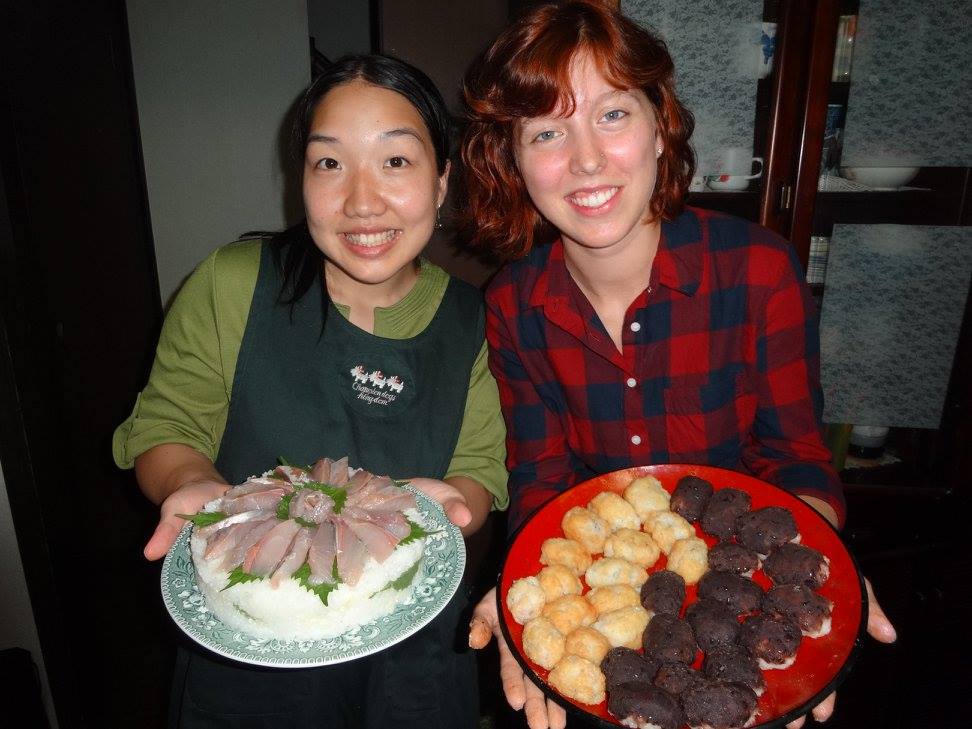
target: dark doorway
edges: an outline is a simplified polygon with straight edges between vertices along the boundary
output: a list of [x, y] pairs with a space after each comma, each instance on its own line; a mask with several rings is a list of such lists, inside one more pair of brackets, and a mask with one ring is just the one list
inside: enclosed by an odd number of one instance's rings
[[141, 497], [132, 478], [113, 467], [109, 447], [112, 430], [126, 415], [145, 376], [161, 319], [161, 312], [141, 160], [124, 1], [108, 0], [86, 3], [51, 0], [5, 4], [0, 29], [0, 320], [0, 456], [60, 727], [162, 726], [169, 671], [169, 627], [159, 600], [157, 575], [145, 567], [140, 549], [155, 512]]

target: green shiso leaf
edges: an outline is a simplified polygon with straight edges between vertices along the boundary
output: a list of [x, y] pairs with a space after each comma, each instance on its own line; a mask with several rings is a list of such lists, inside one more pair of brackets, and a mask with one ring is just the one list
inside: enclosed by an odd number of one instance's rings
[[417, 540], [436, 533], [440, 530], [430, 532], [407, 517], [404, 517], [410, 526], [410, 533], [401, 540], [398, 546], [406, 545]]
[[229, 580], [226, 586], [220, 591], [224, 591], [237, 584], [257, 581], [265, 579], [262, 576], [249, 574], [243, 571], [242, 565], [237, 565], [229, 574]]
[[406, 589], [410, 586], [422, 562], [421, 556], [412, 566], [397, 578], [391, 581], [375, 594], [388, 590], [393, 590], [397, 591]]
[[312, 585], [309, 581], [311, 570], [308, 562], [305, 562], [292, 576], [303, 588], [317, 595], [326, 607], [328, 604], [328, 598], [330, 593], [337, 588], [340, 583], [337, 573], [336, 560], [332, 570], [332, 576], [336, 579], [336, 583], [323, 583], [319, 585]]
[[277, 461], [278, 461], [278, 465], [291, 467], [300, 469], [308, 472], [312, 470], [312, 467], [308, 465], [300, 465], [292, 463], [282, 456], [278, 456]]
[[292, 493], [285, 494], [278, 503], [276, 513], [277, 518], [281, 520], [285, 520], [289, 519], [289, 507], [293, 497], [296, 492], [290, 492]]
[[222, 512], [208, 512], [200, 511], [193, 515], [181, 514], [176, 514], [176, 516], [191, 521], [196, 527], [204, 527], [215, 523], [225, 519], [228, 515]]
[[340, 513], [345, 503], [347, 496], [346, 488], [333, 486], [318, 482], [308, 482], [306, 483], [295, 485], [299, 488], [308, 488], [322, 492], [331, 497], [334, 502], [334, 513]]
[[296, 522], [301, 526], [311, 529], [317, 529], [320, 525], [316, 523], [309, 521], [299, 517], [293, 517]]

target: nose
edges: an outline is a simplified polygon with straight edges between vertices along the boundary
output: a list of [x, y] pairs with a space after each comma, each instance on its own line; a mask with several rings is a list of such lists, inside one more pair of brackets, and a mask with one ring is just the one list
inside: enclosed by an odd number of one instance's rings
[[385, 203], [382, 196], [379, 182], [376, 177], [365, 170], [358, 170], [349, 176], [347, 182], [346, 195], [344, 203], [344, 213], [349, 217], [367, 218], [381, 215], [385, 210]]
[[580, 175], [589, 175], [599, 173], [605, 164], [605, 157], [594, 135], [587, 130], [576, 132], [572, 135], [571, 160], [571, 172]]

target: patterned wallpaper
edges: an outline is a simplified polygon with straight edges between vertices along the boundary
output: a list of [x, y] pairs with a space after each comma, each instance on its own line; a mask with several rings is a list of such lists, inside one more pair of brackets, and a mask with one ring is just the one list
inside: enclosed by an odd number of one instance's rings
[[972, 272], [972, 227], [952, 227], [837, 224], [831, 237], [821, 320], [821, 353], [826, 422], [925, 428], [938, 428]]
[[683, 102], [695, 115], [697, 124], [693, 142], [699, 157], [698, 175], [717, 171], [719, 150], [728, 147], [752, 147], [757, 81], [762, 50], [760, 44], [763, 1], [757, 0], [621, 0], [622, 12], [640, 24], [658, 32], [666, 41], [675, 63], [678, 93]]
[[851, 75], [842, 165], [971, 166], [972, 158], [972, 5], [967, 0], [861, 0]]

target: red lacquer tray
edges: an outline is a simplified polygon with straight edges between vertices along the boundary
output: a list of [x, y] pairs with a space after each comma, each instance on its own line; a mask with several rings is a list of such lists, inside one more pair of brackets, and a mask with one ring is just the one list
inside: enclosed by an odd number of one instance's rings
[[[506, 593], [514, 580], [539, 573], [542, 566], [539, 561], [541, 543], [547, 538], [563, 536], [561, 521], [564, 514], [573, 506], [586, 506], [595, 495], [607, 489], [620, 493], [636, 478], [652, 474], [671, 493], [681, 476], [695, 475], [708, 480], [716, 490], [730, 486], [747, 492], [751, 496], [753, 509], [779, 505], [790, 510], [799, 528], [802, 543], [827, 555], [830, 560], [830, 578], [817, 592], [834, 602], [831, 632], [822, 638], [803, 638], [794, 664], [787, 669], [763, 671], [767, 689], [759, 699], [755, 725], [761, 727], [781, 726], [804, 714], [834, 690], [850, 670], [865, 631], [867, 612], [863, 581], [856, 564], [833, 527], [810, 507], [794, 496], [773, 485], [737, 472], [713, 467], [669, 464], [631, 468], [602, 475], [577, 485], [548, 502], [525, 523], [514, 536], [501, 573], [497, 596], [503, 631], [514, 655], [526, 672], [548, 695], [573, 713], [579, 712], [605, 728], [622, 725], [607, 713], [606, 702], [596, 706], [585, 705], [562, 696], [546, 683], [548, 671], [530, 661], [522, 650], [522, 626], [516, 623], [506, 605]], [[760, 569], [752, 578], [765, 589], [771, 584]], [[696, 531], [710, 547], [718, 541], [706, 534], [696, 524]], [[695, 586], [687, 588], [686, 606], [696, 601]], [[664, 553], [649, 572], [665, 568]]]

